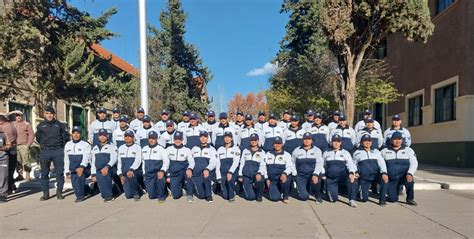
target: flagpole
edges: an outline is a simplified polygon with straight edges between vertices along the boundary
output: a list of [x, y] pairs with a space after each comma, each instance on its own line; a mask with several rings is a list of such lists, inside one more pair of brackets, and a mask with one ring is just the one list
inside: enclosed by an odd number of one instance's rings
[[146, 0], [138, 0], [139, 6], [139, 33], [140, 55], [140, 93], [141, 105], [144, 109], [146, 114], [149, 114], [148, 109], [149, 109], [148, 100], [148, 86], [147, 63], [147, 37], [146, 14]]

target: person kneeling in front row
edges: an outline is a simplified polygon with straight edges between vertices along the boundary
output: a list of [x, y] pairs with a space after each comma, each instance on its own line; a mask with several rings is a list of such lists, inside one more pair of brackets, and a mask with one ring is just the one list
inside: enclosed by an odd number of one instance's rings
[[142, 173], [141, 167], [142, 161], [142, 154], [140, 146], [137, 144], [135, 144], [135, 135], [133, 130], [129, 129], [124, 133], [125, 144], [119, 147], [118, 152], [118, 166], [117, 173], [120, 177], [123, 187], [126, 199], [131, 199], [132, 197], [135, 201], [139, 201], [142, 193], [142, 189], [139, 185], [138, 179]]
[[293, 172], [293, 165], [291, 155], [283, 150], [283, 141], [281, 137], [277, 136], [274, 140], [273, 145], [273, 150], [266, 153], [264, 160], [262, 161], [262, 165], [263, 173], [266, 179], [266, 183], [269, 190], [269, 196], [270, 200], [275, 201], [283, 200], [285, 204], [289, 203], [289, 196], [291, 184], [291, 175]]
[[239, 170], [239, 181], [242, 182], [242, 185], [244, 193], [244, 198], [247, 200], [255, 200], [258, 202], [262, 202], [262, 198], [264, 187], [264, 180], [262, 174], [264, 170], [260, 167], [261, 163], [264, 159], [265, 153], [259, 146], [259, 135], [255, 133], [250, 135], [250, 147], [243, 150], [240, 161]]
[[339, 192], [338, 188], [340, 185], [347, 186], [347, 191], [349, 202], [351, 207], [358, 207], [355, 201], [356, 197], [356, 189], [355, 172], [357, 171], [356, 167], [353, 162], [352, 158], [349, 152], [341, 148], [342, 137], [336, 134], [332, 138], [332, 149], [330, 149], [323, 154], [323, 158], [325, 163], [325, 173], [327, 184], [327, 190], [330, 202], [335, 202], [338, 200], [338, 196]]
[[[322, 158], [322, 154], [321, 150], [317, 147], [313, 145], [313, 135], [309, 132], [303, 133], [303, 145], [297, 148], [293, 152], [292, 157], [296, 170], [294, 170], [294, 175], [297, 188], [298, 195], [301, 200], [305, 201], [309, 199], [310, 193], [312, 191], [314, 192], [317, 204], [322, 202], [320, 190], [320, 182], [321, 176], [324, 172], [324, 163]], [[310, 189], [310, 192], [307, 190]]]
[[90, 172], [89, 161], [91, 153], [91, 146], [88, 142], [81, 140], [82, 129], [76, 125], [72, 130], [72, 141], [67, 142], [65, 146], [64, 158], [65, 172], [68, 179], [70, 179], [73, 187], [76, 198], [75, 203], [84, 201], [85, 194], [89, 192], [89, 187], [86, 183], [86, 178], [90, 177]]
[[165, 174], [169, 167], [169, 158], [167, 157], [165, 149], [157, 143], [158, 135], [157, 131], [150, 131], [148, 134], [148, 144], [142, 148], [143, 167], [143, 171], [145, 180], [145, 184], [146, 190], [150, 199], [158, 199], [159, 204], [165, 201], [167, 191], [166, 187]]
[[[372, 149], [372, 139], [369, 133], [361, 136], [360, 142], [360, 146], [354, 153], [354, 161], [358, 169], [356, 175], [358, 179], [359, 186], [361, 189], [361, 201], [364, 202], [368, 201], [369, 188], [373, 183], [380, 184], [379, 205], [384, 206], [386, 205], [386, 184], [389, 179], [387, 174], [387, 170], [385, 162], [379, 150], [375, 149]], [[372, 191], [377, 195], [377, 192]]]
[[415, 206], [418, 204], [414, 201], [414, 181], [413, 177], [418, 167], [418, 162], [414, 151], [409, 147], [403, 145], [403, 135], [399, 132], [393, 132], [391, 139], [391, 145], [383, 149], [381, 153], [386, 162], [388, 175], [389, 179], [387, 188], [388, 190], [388, 202], [398, 202], [398, 189], [400, 184], [404, 184], [406, 188], [406, 203]]

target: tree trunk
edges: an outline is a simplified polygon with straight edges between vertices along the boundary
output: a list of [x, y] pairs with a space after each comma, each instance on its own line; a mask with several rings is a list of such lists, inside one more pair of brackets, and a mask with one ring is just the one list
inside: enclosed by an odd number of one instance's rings
[[348, 124], [352, 126], [354, 122], [355, 110], [356, 91], [357, 75], [361, 66], [365, 53], [370, 44], [372, 37], [371, 33], [368, 39], [365, 44], [363, 44], [360, 50], [356, 53], [346, 44], [346, 52], [347, 74], [345, 75], [347, 84], [346, 88], [345, 109], [345, 113], [347, 117]]
[[344, 74], [346, 84], [345, 95], [345, 101], [344, 99], [345, 106], [344, 110], [347, 118], [347, 122], [349, 126], [353, 126], [354, 117], [355, 109], [356, 85], [356, 80], [357, 70], [359, 69], [354, 69], [354, 67], [357, 67], [357, 64], [354, 64], [354, 60], [353, 55], [349, 53], [346, 57], [346, 59], [347, 69], [346, 67], [347, 74]]
[[347, 117], [348, 125], [353, 126], [355, 113], [355, 107], [356, 87], [356, 76], [352, 74], [349, 74], [348, 78], [348, 82], [346, 90], [345, 107], [345, 113]]

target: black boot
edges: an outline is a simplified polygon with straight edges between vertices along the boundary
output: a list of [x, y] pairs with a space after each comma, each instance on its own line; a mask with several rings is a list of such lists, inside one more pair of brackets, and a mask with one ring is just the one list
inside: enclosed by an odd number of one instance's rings
[[58, 191], [56, 195], [57, 199], [59, 200], [63, 200], [64, 199], [64, 195], [63, 197], [62, 192]]
[[50, 198], [49, 193], [43, 193], [43, 195], [44, 196], [40, 197], [40, 201], [45, 201], [49, 199]]

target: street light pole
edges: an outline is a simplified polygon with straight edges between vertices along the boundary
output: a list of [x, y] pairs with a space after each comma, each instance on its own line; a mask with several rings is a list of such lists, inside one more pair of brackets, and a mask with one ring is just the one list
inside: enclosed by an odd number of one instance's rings
[[140, 81], [141, 105], [144, 109], [146, 114], [149, 114], [148, 109], [149, 109], [148, 100], [148, 86], [147, 63], [147, 37], [146, 14], [146, 0], [138, 0], [139, 6], [139, 32], [140, 54]]

